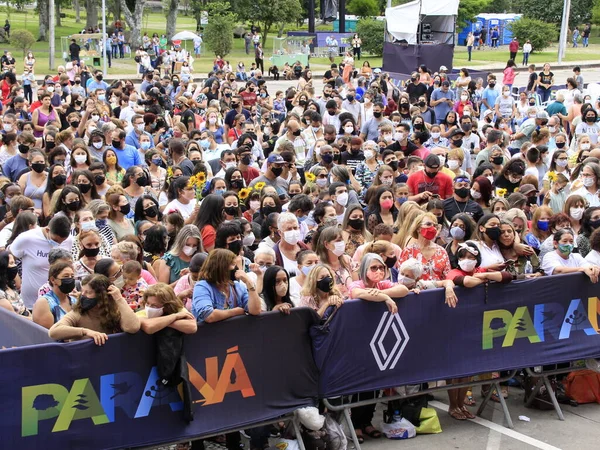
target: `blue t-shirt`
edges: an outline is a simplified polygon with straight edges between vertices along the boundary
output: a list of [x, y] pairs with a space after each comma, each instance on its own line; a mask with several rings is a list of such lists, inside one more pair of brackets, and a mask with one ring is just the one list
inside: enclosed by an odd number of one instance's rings
[[9, 178], [13, 182], [17, 182], [19, 174], [25, 169], [27, 168], [27, 159], [23, 157], [19, 154], [11, 157], [4, 163], [3, 170], [4, 175]]
[[235, 281], [233, 285], [229, 287], [230, 291], [228, 301], [215, 285], [210, 283], [205, 280], [201, 280], [195, 284], [193, 291], [192, 302], [192, 313], [196, 318], [199, 323], [204, 322], [215, 309], [220, 310], [232, 309], [237, 307], [241, 307], [248, 313], [248, 299], [249, 297], [247, 287], [241, 281]]
[[[494, 89], [488, 88], [487, 88], [483, 91], [482, 96], [482, 101], [480, 109], [482, 113], [489, 109], [493, 108], [495, 106], [497, 98], [499, 97], [500, 93]], [[484, 103], [483, 102], [484, 98], [487, 102], [489, 106], [490, 104], [490, 108], [486, 107]]]
[[130, 145], [125, 144], [124, 149], [118, 149], [112, 146], [110, 147], [115, 153], [117, 157], [119, 165], [126, 170], [130, 167], [136, 165], [142, 165], [143, 163], [142, 159], [139, 153], [136, 148]]
[[[448, 112], [452, 109], [450, 105], [446, 102], [442, 102], [433, 107], [437, 120], [439, 121], [443, 120]], [[436, 101], [445, 98], [453, 101], [455, 100], [454, 93], [450, 90], [445, 92], [440, 88], [436, 88], [433, 92], [430, 99]]]

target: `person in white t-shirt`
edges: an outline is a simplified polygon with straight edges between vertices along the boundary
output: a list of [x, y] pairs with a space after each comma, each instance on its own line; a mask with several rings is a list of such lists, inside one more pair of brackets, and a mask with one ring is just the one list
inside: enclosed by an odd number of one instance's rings
[[70, 252], [72, 247], [71, 222], [66, 216], [55, 216], [49, 223], [47, 227], [38, 227], [22, 233], [12, 242], [8, 249], [12, 255], [22, 261], [22, 281], [21, 296], [27, 308], [31, 310], [38, 297], [38, 288], [48, 281], [48, 273], [49, 267], [48, 254], [54, 247], [61, 247]]
[[579, 254], [572, 253], [574, 246], [574, 231], [568, 228], [565, 228], [557, 231], [554, 235], [553, 243], [556, 250], [545, 255], [542, 264], [542, 269], [546, 275], [554, 275], [581, 272], [585, 273], [593, 283], [597, 283], [600, 271], [600, 267], [589, 263]]
[[172, 181], [169, 190], [168, 197], [172, 199], [165, 207], [164, 211], [168, 213], [169, 211], [174, 210], [179, 211], [184, 219], [187, 220], [192, 215], [197, 204], [195, 189], [189, 182], [190, 178], [186, 176], [182, 176]]

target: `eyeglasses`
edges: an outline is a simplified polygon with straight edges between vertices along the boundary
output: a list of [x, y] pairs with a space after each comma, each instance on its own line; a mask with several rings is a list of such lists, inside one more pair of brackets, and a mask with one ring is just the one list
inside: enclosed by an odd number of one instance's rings
[[380, 265], [378, 266], [373, 266], [368, 269], [372, 272], [382, 271], [380, 272], [385, 272], [385, 267]]
[[319, 174], [317, 177], [317, 178], [322, 179], [323, 179], [327, 178], [327, 174]]

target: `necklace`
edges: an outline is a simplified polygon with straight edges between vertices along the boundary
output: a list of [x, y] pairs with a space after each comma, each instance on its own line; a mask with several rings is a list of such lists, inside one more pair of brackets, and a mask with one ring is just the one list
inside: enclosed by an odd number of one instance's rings
[[459, 205], [455, 198], [453, 198], [454, 201], [456, 206], [459, 211], [459, 213], [465, 213], [466, 210], [468, 206], [468, 199], [465, 203], [464, 209], [462, 210], [461, 210]]

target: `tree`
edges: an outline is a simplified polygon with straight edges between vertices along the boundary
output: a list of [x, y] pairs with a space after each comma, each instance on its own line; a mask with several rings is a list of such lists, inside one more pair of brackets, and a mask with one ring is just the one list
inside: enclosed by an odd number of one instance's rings
[[10, 43], [17, 48], [22, 49], [23, 53], [23, 56], [25, 56], [27, 52], [36, 41], [35, 37], [32, 33], [27, 30], [22, 29], [11, 32], [10, 39]]
[[600, 25], [600, 0], [595, 0], [594, 2], [594, 6], [592, 12], [592, 17], [591, 22], [596, 25]]
[[170, 40], [175, 33], [177, 20], [178, 10], [179, 4], [179, 0], [167, 0], [166, 13], [167, 11], [166, 33], [167, 39]]
[[196, 21], [196, 32], [200, 32], [201, 26], [202, 14], [206, 11], [206, 7], [203, 0], [190, 0], [190, 9], [193, 16]]
[[236, 11], [240, 19], [255, 24], [259, 26], [262, 32], [262, 43], [264, 48], [269, 33], [275, 25], [279, 25], [281, 33], [285, 24], [294, 22], [302, 15], [302, 8], [299, 0], [274, 0], [266, 1], [244, 0], [239, 0], [236, 4]]
[[384, 21], [377, 20], [370, 18], [363, 18], [358, 21], [356, 30], [361, 38], [362, 44], [362, 50], [376, 56], [381, 56], [383, 53], [383, 45], [385, 33], [385, 25]]
[[493, 1], [491, 0], [461, 0], [459, 4], [457, 22], [457, 29], [460, 29], [475, 21], [475, 17], [482, 12], [487, 10], [488, 5]]
[[[514, 5], [516, 12], [524, 14], [524, 16], [541, 20], [548, 23], [560, 24], [562, 20], [564, 0], [515, 0]], [[573, 27], [590, 21], [594, 4], [594, 0], [571, 0], [571, 6], [569, 22], [569, 26]]]
[[98, 23], [98, 4], [97, 0], [86, 0], [86, 29], [90, 27], [95, 27]]
[[541, 51], [557, 40], [558, 36], [556, 25], [539, 20], [526, 17], [522, 17], [521, 19], [515, 21], [508, 25], [514, 36], [522, 43], [527, 40], [531, 40], [532, 52]]
[[80, 1], [78, 0], [74, 0], [75, 18], [75, 22], [77, 23], [81, 23], [81, 12]]
[[209, 19], [204, 31], [204, 40], [209, 48], [217, 55], [224, 56], [230, 53], [233, 47], [233, 31], [235, 24], [235, 16], [230, 10], [230, 4], [217, 1], [207, 5]]
[[48, 41], [49, 19], [49, 4], [48, 0], [37, 0], [37, 10], [39, 17], [39, 41]]
[[[130, 5], [127, 0], [120, 0], [121, 10], [125, 18], [125, 20], [131, 31], [130, 40], [131, 46], [133, 49], [138, 48], [141, 44], [141, 30], [143, 13], [146, 5], [146, 0], [129, 0]], [[134, 5], [133, 14], [129, 7]]]
[[373, 16], [377, 16], [379, 13], [379, 8], [378, 4], [376, 0], [351, 0], [347, 7], [348, 12], [359, 17], [360, 18], [364, 18]]

